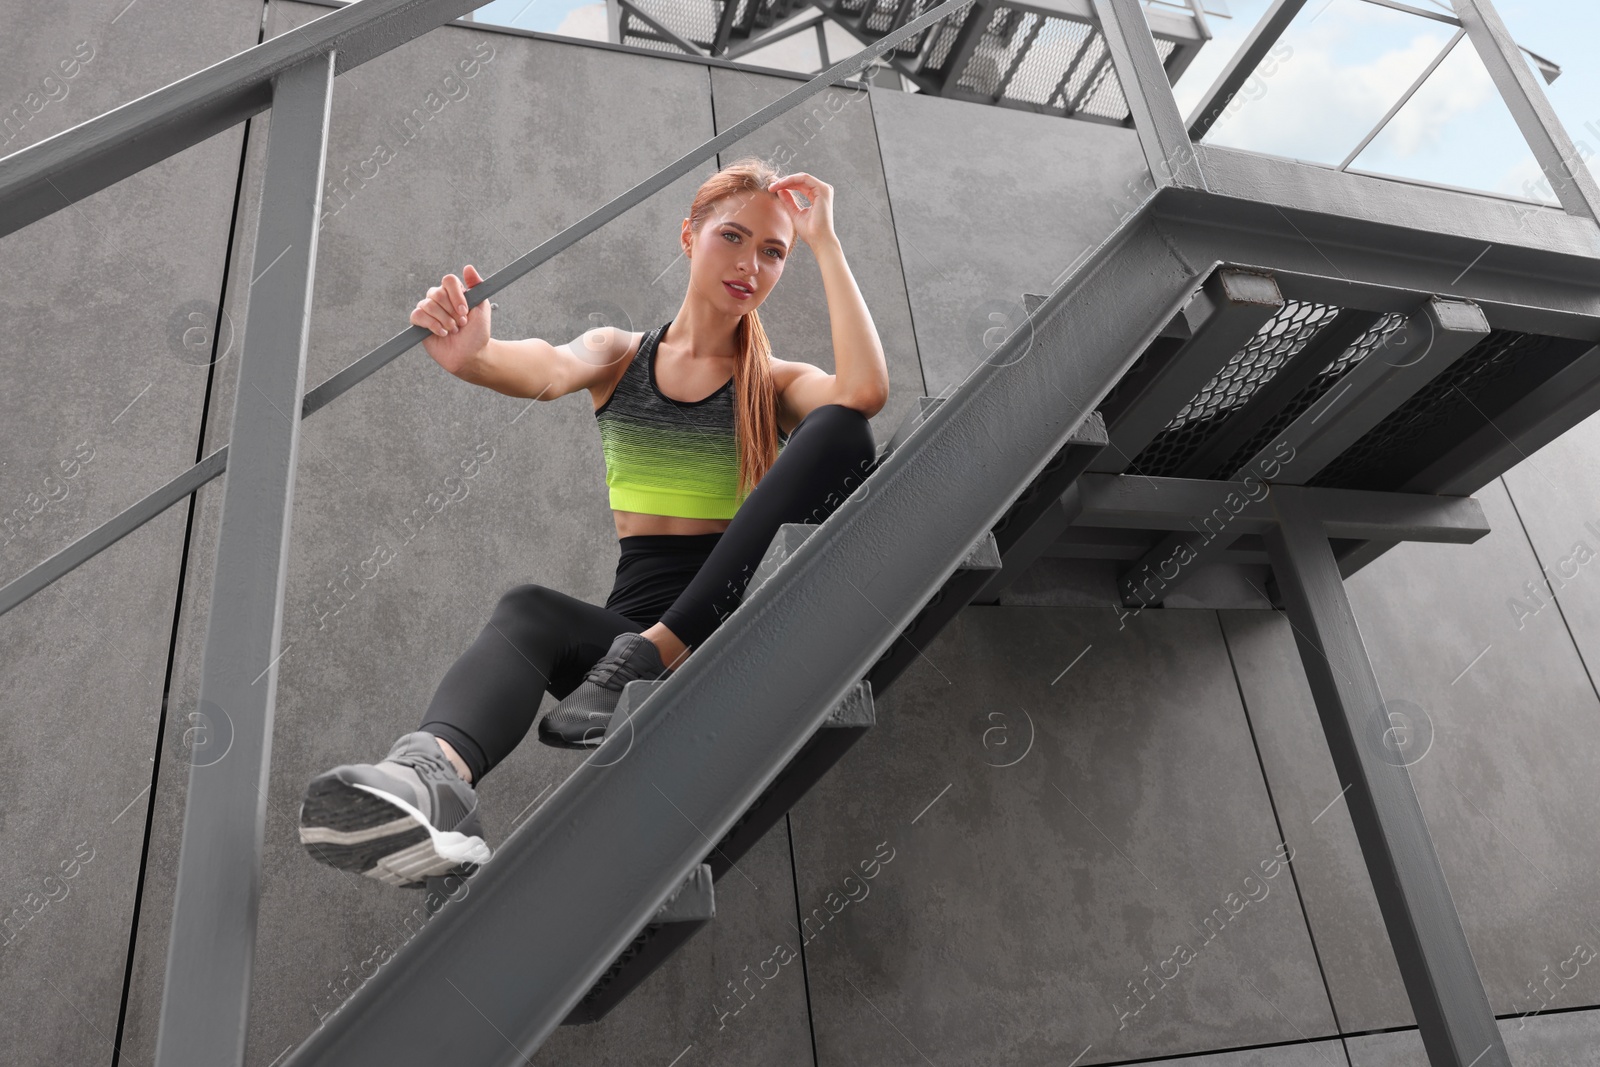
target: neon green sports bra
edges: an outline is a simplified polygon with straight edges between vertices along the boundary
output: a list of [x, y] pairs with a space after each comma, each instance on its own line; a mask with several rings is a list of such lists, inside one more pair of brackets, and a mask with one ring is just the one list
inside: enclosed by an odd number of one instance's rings
[[[656, 382], [654, 357], [658, 342], [671, 322], [646, 332], [636, 354], [608, 399], [595, 413], [602, 440], [610, 507], [617, 510], [687, 518], [732, 519], [744, 497], [738, 495], [738, 460], [732, 378], [704, 399], [691, 402], [673, 400], [662, 394]], [[788, 435], [779, 431], [780, 454]]]

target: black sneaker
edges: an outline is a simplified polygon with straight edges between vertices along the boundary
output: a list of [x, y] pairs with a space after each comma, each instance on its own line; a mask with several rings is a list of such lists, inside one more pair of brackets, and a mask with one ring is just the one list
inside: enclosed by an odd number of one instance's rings
[[539, 740], [556, 748], [593, 748], [603, 741], [626, 684], [634, 680], [656, 680], [669, 673], [654, 643], [639, 633], [631, 632], [617, 635], [607, 653], [587, 673], [584, 681], [538, 723]]
[[492, 856], [483, 838], [475, 789], [460, 777], [432, 734], [420, 730], [401, 737], [379, 764], [341, 765], [310, 780], [300, 812], [300, 840], [315, 859], [340, 869], [356, 872], [389, 884], [410, 888], [423, 887], [430, 875], [469, 874]]

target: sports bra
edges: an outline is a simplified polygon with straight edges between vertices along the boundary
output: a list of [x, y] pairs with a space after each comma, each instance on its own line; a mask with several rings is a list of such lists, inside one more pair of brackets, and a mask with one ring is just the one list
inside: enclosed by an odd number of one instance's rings
[[[606, 402], [594, 411], [602, 440], [610, 507], [616, 510], [687, 518], [732, 519], [744, 497], [738, 495], [738, 459], [732, 377], [709, 396], [697, 401], [679, 401], [665, 396], [657, 386], [654, 357], [660, 339], [670, 322], [646, 332], [635, 355]], [[788, 435], [779, 430], [780, 454]]]

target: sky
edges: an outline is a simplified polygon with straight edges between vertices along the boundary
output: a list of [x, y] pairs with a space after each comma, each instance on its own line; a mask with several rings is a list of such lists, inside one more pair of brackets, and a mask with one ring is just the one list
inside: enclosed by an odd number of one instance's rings
[[[1338, 166], [1342, 163], [1453, 38], [1456, 27], [1358, 0], [1311, 0], [1208, 139], [1214, 143]], [[1351, 169], [1554, 203], [1555, 198], [1469, 40], [1462, 38], [1409, 102], [1352, 162]], [[1562, 74], [1553, 85], [1538, 79], [1582, 158], [1600, 176], [1600, 0], [1497, 0], [1496, 7], [1516, 41], [1561, 66]], [[1188, 116], [1270, 4], [1271, 0], [1203, 0], [1214, 36], [1174, 89], [1181, 109]], [[591, 39], [606, 39], [605, 4], [576, 0], [492, 0], [476, 11], [475, 20]], [[795, 70], [819, 69], [814, 33], [806, 32], [747, 56], [750, 63]], [[843, 30], [827, 27], [831, 63], [851, 54], [860, 46]], [[1450, 10], [1449, 0], [1409, 0], [1416, 6]]]
[[[1281, 40], [1278, 61], [1262, 66], [1237, 110], [1220, 121], [1208, 139], [1217, 143], [1339, 166], [1449, 42], [1457, 28], [1357, 0], [1311, 0]], [[1352, 163], [1350, 168], [1550, 202], [1556, 200], [1470, 42], [1464, 37], [1389, 125]], [[1600, 5], [1596, 0], [1498, 0], [1496, 7], [1512, 36], [1521, 44], [1560, 65], [1563, 72], [1554, 84], [1539, 83], [1590, 169], [1600, 177]], [[1212, 18], [1213, 38], [1175, 89], [1181, 109], [1187, 116], [1269, 4], [1267, 0], [1227, 0], [1233, 19]], [[1434, 0], [1412, 0], [1417, 6], [1449, 7]]]

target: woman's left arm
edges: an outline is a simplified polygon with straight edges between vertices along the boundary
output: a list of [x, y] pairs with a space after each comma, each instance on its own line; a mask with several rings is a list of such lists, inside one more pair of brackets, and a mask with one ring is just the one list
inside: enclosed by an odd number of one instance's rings
[[798, 188], [810, 202], [810, 207], [801, 208], [791, 192], [779, 196], [791, 212], [797, 232], [812, 250], [821, 271], [830, 320], [836, 371], [832, 375], [808, 363], [810, 370], [797, 373], [784, 392], [784, 402], [798, 420], [820, 405], [838, 404], [858, 410], [870, 417], [882, 409], [888, 398], [889, 381], [885, 357], [878, 333], [852, 273], [832, 223], [833, 187], [807, 174], [799, 173], [778, 179], [770, 186], [774, 191]]

